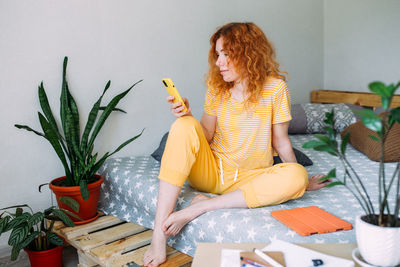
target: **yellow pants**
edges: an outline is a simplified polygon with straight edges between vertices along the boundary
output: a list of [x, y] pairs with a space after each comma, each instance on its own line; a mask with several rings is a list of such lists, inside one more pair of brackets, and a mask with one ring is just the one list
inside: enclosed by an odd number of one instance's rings
[[219, 161], [212, 152], [199, 122], [193, 116], [184, 116], [176, 120], [171, 127], [161, 163], [159, 178], [167, 183], [181, 187], [187, 179], [190, 185], [200, 191], [221, 194], [228, 193], [240, 189], [243, 193], [246, 202], [249, 208], [254, 208], [262, 206], [273, 205], [301, 197], [304, 193], [308, 184], [308, 173], [302, 165], [295, 163], [284, 163], [275, 165], [266, 169], [244, 170], [240, 169], [237, 180], [233, 181], [237, 169], [227, 164], [222, 163], [223, 173], [223, 185], [221, 179]]

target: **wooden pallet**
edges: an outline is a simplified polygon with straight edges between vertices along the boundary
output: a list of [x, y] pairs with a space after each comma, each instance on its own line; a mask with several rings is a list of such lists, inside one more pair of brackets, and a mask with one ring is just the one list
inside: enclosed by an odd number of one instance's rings
[[[61, 222], [56, 222], [54, 226], [54, 231], [65, 239], [66, 243], [70, 244], [77, 249], [79, 260], [78, 267], [106, 266], [109, 267], [119, 266], [133, 266], [132, 261], [141, 267], [143, 264], [142, 259], [145, 252], [148, 248], [151, 241], [152, 231], [141, 226], [129, 222], [125, 222], [114, 216], [102, 216], [90, 223], [73, 227], [67, 227]], [[159, 267], [185, 267], [190, 266], [193, 258], [167, 246], [167, 261]]]

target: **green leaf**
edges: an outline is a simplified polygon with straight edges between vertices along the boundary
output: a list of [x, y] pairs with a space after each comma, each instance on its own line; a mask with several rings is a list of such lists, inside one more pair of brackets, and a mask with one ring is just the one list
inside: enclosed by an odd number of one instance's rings
[[[127, 112], [119, 108], [115, 108], [111, 111], [114, 111], [124, 113], [126, 114]], [[106, 108], [107, 107], [102, 106], [98, 109], [104, 111]]]
[[60, 139], [62, 138], [61, 133], [60, 135], [59, 130], [55, 119], [51, 110], [47, 96], [43, 86], [43, 82], [42, 81], [40, 85], [38, 88], [38, 93], [40, 105], [45, 116], [47, 120], [53, 129], [53, 131], [57, 133]]
[[14, 246], [13, 247], [11, 253], [11, 261], [15, 261], [18, 258], [19, 254], [20, 251], [22, 247], [21, 247], [18, 245]]
[[47, 139], [45, 135], [42, 133], [35, 130], [34, 130], [28, 126], [27, 125], [23, 125], [15, 124], [14, 126], [19, 129], [25, 129], [25, 130], [33, 132], [38, 135], [42, 137]]
[[331, 140], [328, 136], [319, 134], [317, 134], [313, 135], [321, 141], [325, 143], [326, 144], [331, 144]]
[[21, 248], [24, 248], [30, 244], [35, 238], [36, 237], [41, 233], [37, 231], [35, 231], [31, 233], [20, 245]]
[[345, 134], [344, 135], [342, 139], [341, 146], [341, 154], [344, 155], [346, 150], [347, 145], [349, 141], [350, 136], [350, 132], [348, 132]]
[[331, 153], [336, 156], [337, 151], [332, 146], [326, 145], [325, 144], [323, 145], [314, 147], [314, 150], [319, 151], [323, 151]]
[[10, 216], [6, 216], [6, 217], [0, 219], [0, 236], [3, 232], [3, 230], [5, 230], [8, 223], [11, 218]]
[[331, 183], [330, 183], [325, 186], [326, 188], [330, 188], [334, 186], [341, 185], [345, 185], [340, 181], [336, 181]]
[[384, 83], [377, 81], [378, 82], [373, 82], [369, 84], [369, 89], [374, 93], [380, 96], [381, 96], [382, 107], [387, 110], [390, 105], [392, 98], [394, 90], [395, 89], [393, 85], [386, 86]]
[[31, 233], [20, 245], [21, 248], [25, 248], [26, 247], [34, 240], [36, 236], [38, 236], [40, 232], [36, 231], [35, 231]]
[[334, 109], [332, 109], [331, 112], [326, 112], [325, 114], [325, 118], [324, 123], [329, 124], [327, 125], [332, 125], [333, 127], [334, 121]]
[[32, 215], [28, 213], [23, 213], [23, 214], [16, 217], [8, 223], [8, 224], [4, 231], [6, 232], [12, 229], [16, 228], [24, 223], [27, 223], [29, 219], [30, 219]]
[[53, 212], [54, 215], [58, 218], [67, 226], [73, 227], [74, 225], [74, 224], [70, 218], [66, 215], [66, 210], [54, 209]]
[[26, 223], [24, 224], [19, 226], [13, 229], [11, 233], [9, 238], [8, 243], [10, 246], [14, 246], [21, 243], [28, 235], [29, 231], [29, 228], [27, 224]]
[[129, 139], [122, 144], [114, 151], [108, 156], [110, 156], [116, 153], [122, 149], [124, 147], [136, 139], [141, 136], [144, 130], [144, 128], [141, 132], [141, 133], [134, 137], [130, 139]]
[[391, 96], [390, 95], [390, 91], [389, 91], [384, 83], [379, 81], [374, 81], [376, 82], [371, 82], [368, 86], [371, 92], [372, 92], [380, 96], [387, 97]]
[[368, 135], [371, 139], [376, 141], [378, 142], [381, 140], [379, 138], [373, 135]]
[[38, 212], [32, 215], [32, 217], [28, 219], [28, 223], [29, 227], [33, 227], [32, 226], [37, 224], [43, 220], [44, 218], [44, 214], [42, 212]]
[[60, 246], [64, 244], [63, 238], [62, 240], [56, 233], [52, 232], [49, 233], [48, 232], [46, 236], [47, 238], [50, 242], [51, 243], [57, 246]]
[[309, 141], [305, 143], [304, 143], [302, 147], [307, 149], [314, 148], [319, 146], [326, 145], [326, 144], [327, 143], [316, 140], [312, 140], [310, 141]]
[[[71, 217], [77, 218], [77, 219], [82, 221], [83, 219], [76, 214], [71, 212], [71, 211], [61, 208], [60, 209], [60, 210]], [[71, 226], [74, 226], [74, 224], [72, 220], [69, 222], [63, 221], [65, 225], [73, 227]]]
[[400, 107], [396, 107], [398, 108], [395, 108], [390, 111], [389, 120], [389, 124], [392, 125], [396, 122], [400, 124]]
[[48, 140], [53, 147], [55, 151], [62, 163], [66, 172], [67, 177], [71, 173], [63, 151], [60, 144], [60, 141], [57, 134], [55, 133], [50, 125], [47, 121], [45, 117], [39, 112], [38, 114], [39, 116], [39, 120], [42, 127]]
[[330, 171], [324, 178], [326, 179], [324, 180], [332, 178], [336, 178], [336, 168], [335, 168], [331, 170]]
[[85, 179], [81, 179], [80, 184], [80, 190], [83, 200], [86, 201], [89, 197], [89, 193], [87, 185], [87, 181]]
[[[87, 148], [89, 135], [95, 123], [97, 116], [99, 112], [101, 102], [104, 95], [110, 86], [111, 82], [110, 80], [109, 80], [104, 89], [102, 94], [93, 106], [88, 116], [88, 119], [85, 127], [84, 132], [82, 137], [81, 146], [83, 149], [83, 151], [87, 152]], [[88, 156], [84, 155], [85, 159]], [[91, 154], [90, 152], [89, 155]]]
[[90, 148], [93, 144], [100, 130], [109, 116], [113, 110], [117, 105], [121, 99], [125, 97], [135, 85], [142, 81], [142, 79], [134, 84], [129, 88], [125, 91], [114, 97], [109, 103], [106, 107], [104, 111], [101, 115], [97, 123], [94, 128], [89, 140], [88, 147]]
[[381, 132], [382, 128], [382, 123], [381, 118], [377, 115], [371, 110], [367, 109], [365, 109], [361, 111], [354, 111], [358, 114], [361, 115], [362, 121], [365, 126], [370, 129], [376, 132]]
[[79, 212], [80, 206], [78, 202], [74, 199], [70, 197], [66, 196], [63, 196], [59, 198], [59, 201], [65, 204], [70, 207], [73, 211], [78, 212]]

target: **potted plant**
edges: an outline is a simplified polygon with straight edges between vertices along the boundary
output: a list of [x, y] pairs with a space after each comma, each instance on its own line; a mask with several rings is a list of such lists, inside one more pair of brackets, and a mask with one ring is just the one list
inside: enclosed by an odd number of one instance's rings
[[[12, 262], [17, 259], [21, 248], [27, 252], [32, 267], [62, 267], [62, 248], [65, 241], [52, 231], [55, 220], [60, 220], [67, 226], [74, 226], [73, 221], [65, 214], [69, 212], [62, 209], [58, 209], [52, 206], [43, 211], [34, 213], [30, 206], [25, 204], [7, 207], [0, 210], [3, 211], [0, 215], [0, 234], [11, 231], [8, 242], [11, 247], [12, 245], [11, 258]], [[15, 208], [15, 212], [10, 211]]]
[[[33, 132], [49, 141], [54, 150], [61, 161], [65, 171], [65, 176], [55, 179], [50, 182], [50, 187], [55, 194], [59, 207], [63, 208], [75, 213], [69, 206], [60, 201], [61, 197], [66, 196], [70, 197], [78, 201], [80, 208], [77, 214], [84, 221], [76, 222], [76, 224], [82, 224], [93, 220], [98, 217], [97, 210], [97, 206], [100, 192], [100, 188], [103, 178], [96, 173], [105, 161], [108, 158], [139, 137], [143, 131], [135, 137], [131, 138], [123, 143], [116, 149], [112, 153], [108, 152], [101, 156], [97, 153], [93, 152], [96, 138], [112, 111], [126, 112], [116, 107], [120, 100], [126, 96], [139, 81], [123, 92], [115, 96], [106, 106], [102, 106], [101, 102], [105, 93], [109, 89], [111, 81], [108, 81], [101, 95], [92, 107], [82, 134], [80, 126], [80, 116], [77, 105], [69, 89], [66, 77], [66, 73], [68, 58], [65, 56], [63, 64], [62, 84], [60, 102], [60, 127], [57, 123], [54, 117], [42, 82], [38, 88], [38, 92], [39, 100], [42, 112], [38, 112], [39, 121], [43, 132], [37, 131], [26, 125], [22, 125], [16, 124], [15, 127]], [[75, 221], [78, 221], [75, 217], [70, 217]]]
[[[320, 179], [322, 181], [333, 178], [333, 182], [326, 186], [330, 187], [338, 185], [345, 185], [355, 197], [364, 211], [364, 215], [356, 217], [356, 235], [358, 247], [362, 257], [370, 264], [381, 266], [394, 266], [400, 264], [400, 255], [399, 251], [400, 239], [400, 221], [399, 217], [400, 201], [400, 162], [397, 163], [394, 173], [389, 174], [385, 171], [384, 158], [384, 146], [388, 133], [395, 123], [400, 123], [400, 107], [390, 109], [391, 102], [396, 90], [400, 87], [400, 83], [387, 85], [381, 82], [371, 82], [369, 86], [370, 91], [380, 96], [382, 105], [385, 112], [378, 116], [371, 110], [366, 109], [360, 112], [362, 123], [369, 129], [376, 133], [368, 136], [380, 144], [381, 149], [379, 169], [377, 175], [377, 179], [379, 187], [379, 197], [377, 203], [373, 204], [369, 193], [365, 187], [360, 176], [350, 163], [346, 156], [346, 147], [350, 137], [349, 133], [344, 134], [340, 142], [337, 141], [337, 133], [334, 128], [333, 111], [326, 113], [325, 128], [327, 135], [314, 135], [319, 139], [306, 142], [302, 148], [311, 148], [317, 151], [325, 151], [334, 156], [339, 157], [344, 169], [344, 174], [343, 178], [336, 177], [336, 169], [332, 169], [327, 176]], [[388, 198], [393, 189], [394, 191], [394, 203], [390, 203]]]

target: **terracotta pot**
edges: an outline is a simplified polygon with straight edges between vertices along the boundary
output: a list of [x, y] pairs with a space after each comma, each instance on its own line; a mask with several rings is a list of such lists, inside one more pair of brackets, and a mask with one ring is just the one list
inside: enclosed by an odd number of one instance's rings
[[363, 216], [358, 216], [356, 219], [356, 227], [355, 225], [357, 242], [360, 253], [364, 260], [373, 265], [382, 266], [396, 266], [400, 264], [400, 227], [384, 227], [371, 224], [363, 220]]
[[[87, 223], [94, 220], [98, 217], [97, 209], [100, 192], [101, 186], [103, 182], [103, 177], [99, 175], [94, 175], [100, 179], [92, 183], [88, 184], [89, 196], [88, 200], [84, 201], [81, 195], [79, 186], [59, 186], [53, 185], [57, 182], [66, 178], [65, 176], [52, 180], [49, 186], [56, 196], [57, 202], [59, 207], [70, 211], [78, 216], [84, 220], [82, 221], [70, 215], [70, 217], [76, 225]], [[76, 200], [80, 204], [80, 208], [78, 214], [74, 211], [68, 206], [60, 201], [58, 200], [63, 196], [67, 196], [72, 198]]]
[[62, 252], [63, 246], [59, 246], [52, 249], [43, 251], [32, 251], [27, 249], [23, 249], [27, 252], [30, 261], [31, 267], [62, 267]]

